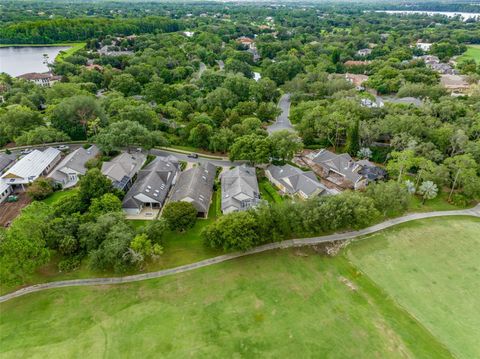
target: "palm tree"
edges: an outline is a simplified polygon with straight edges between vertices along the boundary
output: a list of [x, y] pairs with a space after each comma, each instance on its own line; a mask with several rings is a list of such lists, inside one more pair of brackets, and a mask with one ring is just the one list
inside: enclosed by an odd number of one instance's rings
[[438, 193], [438, 188], [436, 184], [431, 181], [424, 181], [419, 188], [418, 193], [423, 196], [422, 203], [423, 205], [427, 199], [432, 199], [436, 197]]

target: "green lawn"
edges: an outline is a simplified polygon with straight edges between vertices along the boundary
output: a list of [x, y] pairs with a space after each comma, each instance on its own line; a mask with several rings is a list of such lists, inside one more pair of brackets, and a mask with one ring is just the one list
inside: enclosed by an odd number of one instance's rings
[[77, 189], [68, 189], [66, 190], [55, 192], [51, 195], [42, 201], [49, 205], [51, 205], [56, 202], [60, 200], [73, 194], [79, 190]]
[[283, 201], [283, 197], [279, 194], [277, 189], [271, 184], [267, 178], [263, 178], [259, 180], [259, 187], [261, 198], [268, 201], [270, 203], [279, 203]]
[[466, 59], [473, 59], [478, 63], [480, 63], [480, 45], [468, 45], [467, 47], [467, 51], [461, 56], [459, 57], [458, 61], [460, 61]]
[[256, 357], [289, 358], [301, 353], [301, 357], [355, 358], [450, 358], [449, 354], [428, 332], [403, 310], [387, 299], [365, 278], [357, 275], [344, 256], [328, 259], [306, 249], [270, 252], [170, 277], [119, 286], [74, 288], [55, 290], [34, 294], [1, 304], [0, 331], [0, 354], [2, 358], [27, 357], [35, 358], [62, 357], [116, 358], [120, 357], [209, 358]]
[[407, 223], [381, 233], [370, 236], [365, 240], [355, 242], [348, 249], [348, 256], [354, 264], [389, 295], [416, 318], [458, 358], [480, 358], [480, 352], [480, 284], [480, 220], [458, 217], [431, 219]]

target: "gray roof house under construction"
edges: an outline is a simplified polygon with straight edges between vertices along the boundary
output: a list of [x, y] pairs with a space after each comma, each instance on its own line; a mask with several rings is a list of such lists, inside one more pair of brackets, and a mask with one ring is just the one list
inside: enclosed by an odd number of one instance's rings
[[102, 164], [101, 172], [112, 181], [114, 187], [121, 190], [127, 190], [133, 182], [135, 175], [139, 172], [146, 160], [146, 155], [140, 152], [128, 153], [124, 152], [111, 160]]
[[261, 203], [259, 189], [255, 169], [244, 164], [236, 167], [223, 173], [220, 175], [221, 181], [222, 197], [221, 206], [223, 214], [237, 211], [244, 211]]
[[331, 194], [327, 187], [320, 183], [313, 171], [309, 171], [305, 172], [298, 168], [288, 164], [283, 166], [269, 165], [265, 172], [267, 178], [284, 193], [293, 196], [295, 195], [305, 199], [311, 198], [320, 195], [326, 195]]
[[205, 163], [189, 169], [181, 173], [177, 183], [173, 190], [171, 197], [171, 202], [183, 201], [191, 203], [197, 210], [199, 217], [207, 217], [213, 191], [213, 188], [216, 175], [216, 166], [210, 163]]
[[160, 209], [165, 202], [171, 187], [175, 184], [179, 168], [178, 160], [172, 156], [166, 157], [158, 157], [142, 169], [139, 172], [136, 180], [127, 193], [122, 203], [123, 211], [130, 215], [137, 215], [146, 207], [152, 209]]
[[99, 149], [94, 145], [85, 150], [82, 146], [69, 154], [59, 163], [48, 177], [49, 177], [61, 184], [65, 189], [76, 185], [79, 179], [79, 176], [85, 175], [87, 169], [85, 166], [86, 162], [96, 157], [99, 153]]

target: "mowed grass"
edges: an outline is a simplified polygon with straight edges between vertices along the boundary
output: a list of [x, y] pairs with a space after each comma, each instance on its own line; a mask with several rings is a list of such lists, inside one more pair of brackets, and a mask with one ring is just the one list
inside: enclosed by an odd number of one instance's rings
[[458, 59], [459, 61], [467, 59], [473, 59], [478, 63], [480, 63], [480, 45], [468, 45], [467, 47], [467, 51]]
[[480, 244], [480, 220], [464, 217], [448, 217], [411, 222], [371, 236], [367, 239], [355, 242], [348, 249], [348, 258], [363, 272], [389, 295], [416, 318], [458, 358], [480, 358]]
[[1, 304], [0, 329], [0, 357], [5, 358], [27, 357], [32, 358], [84, 357], [93, 358], [143, 357], [182, 358], [186, 357], [205, 358], [260, 357], [279, 358], [302, 357], [351, 358], [450, 358], [450, 354], [430, 333], [350, 265], [344, 256], [326, 258], [309, 249], [293, 249], [260, 254], [173, 276], [141, 282], [116, 286], [78, 287], [51, 290], [26, 296]]

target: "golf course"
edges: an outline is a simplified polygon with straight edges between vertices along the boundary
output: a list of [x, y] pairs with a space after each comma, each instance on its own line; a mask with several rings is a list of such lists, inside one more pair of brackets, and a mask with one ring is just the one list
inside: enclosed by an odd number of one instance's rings
[[480, 268], [476, 254], [480, 251], [480, 220], [468, 217], [442, 217], [406, 223], [352, 242], [335, 257], [328, 257], [318, 248], [302, 248], [271, 251], [168, 277], [115, 286], [79, 287], [49, 290], [20, 297], [1, 304], [0, 329], [0, 354], [3, 358], [26, 357], [135, 357], [140, 349], [143, 357], [286, 357], [301, 351], [306, 358], [321, 353], [333, 358], [400, 358], [470, 358], [480, 356], [477, 343], [480, 338], [480, 316], [477, 309], [480, 304], [480, 290], [477, 285]]

